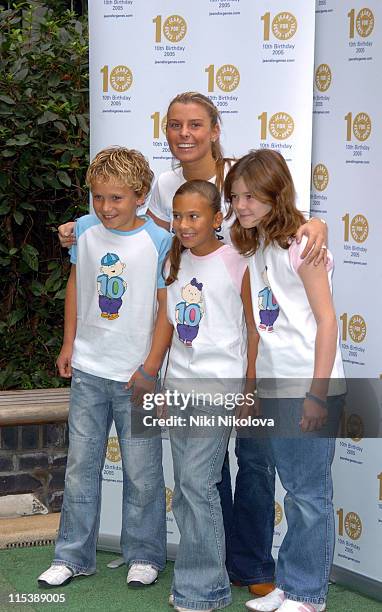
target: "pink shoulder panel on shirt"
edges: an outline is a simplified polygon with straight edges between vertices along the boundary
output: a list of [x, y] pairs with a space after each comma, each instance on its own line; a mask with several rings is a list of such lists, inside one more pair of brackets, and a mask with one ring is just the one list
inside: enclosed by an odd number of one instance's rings
[[233, 282], [239, 293], [241, 292], [242, 281], [245, 272], [248, 266], [248, 259], [241, 255], [230, 245], [226, 245], [223, 247], [221, 247], [221, 256]]
[[[288, 251], [289, 255], [289, 259], [292, 267], [296, 273], [298, 273], [299, 267], [305, 261], [300, 257], [306, 245], [308, 238], [304, 235], [299, 245], [294, 239], [291, 244]], [[332, 270], [334, 265], [333, 257], [330, 251], [328, 249], [327, 254], [328, 258], [328, 262], [326, 267], [327, 271]]]

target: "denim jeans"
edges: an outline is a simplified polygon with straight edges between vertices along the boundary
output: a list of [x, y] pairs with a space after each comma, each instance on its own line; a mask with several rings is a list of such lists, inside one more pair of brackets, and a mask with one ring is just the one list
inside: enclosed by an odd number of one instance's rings
[[[244, 585], [255, 584], [274, 581], [275, 564], [272, 555], [274, 524], [275, 469], [267, 440], [253, 436], [241, 436], [239, 431], [236, 439], [235, 452], [238, 464], [230, 529], [227, 533], [227, 559], [226, 564], [229, 576], [232, 582], [238, 581]], [[227, 476], [224, 472], [220, 490], [223, 513], [223, 517], [229, 513], [228, 496], [226, 490], [222, 496], [221, 488]]]
[[229, 451], [227, 450], [222, 469], [221, 480], [217, 484], [217, 488], [220, 498], [225, 536], [226, 556], [226, 565], [228, 572], [228, 561], [230, 557], [230, 552], [229, 548], [230, 544], [230, 537], [233, 521], [233, 497], [230, 467]]
[[64, 494], [59, 533], [56, 545], [54, 563], [66, 565], [77, 572], [92, 573], [96, 567], [96, 547], [100, 516], [102, 473], [110, 426], [114, 419], [119, 440], [123, 472], [123, 498], [121, 544], [122, 552], [127, 565], [137, 562], [148, 563], [160, 570], [164, 568], [166, 558], [165, 492], [162, 465], [162, 446], [160, 434], [138, 439], [131, 436], [131, 418], [132, 414], [131, 393], [125, 389], [125, 383], [100, 378], [74, 369], [72, 379], [69, 419], [69, 445]]
[[[169, 429], [174, 468], [174, 482], [173, 511], [180, 533], [180, 538], [174, 570], [172, 589], [175, 605], [196, 610], [223, 608], [231, 602], [230, 584], [225, 564], [225, 540], [221, 506], [216, 484], [221, 480], [222, 466], [226, 453], [231, 427], [186, 427]], [[207, 416], [224, 414], [217, 406], [199, 406], [188, 407], [186, 416]]]
[[289, 599], [319, 604], [324, 603], [326, 598], [330, 571], [334, 549], [334, 516], [332, 500], [333, 489], [332, 484], [331, 469], [335, 448], [335, 437], [325, 437], [325, 431], [334, 432], [333, 424], [338, 423], [344, 402], [344, 396], [328, 398], [329, 417], [327, 426], [318, 432], [302, 433], [299, 423], [302, 415], [304, 399], [261, 399], [262, 414], [268, 418], [275, 418], [275, 422], [280, 424], [278, 434], [269, 437], [269, 444], [274, 463], [286, 492], [284, 508], [288, 526], [287, 532], [279, 550], [276, 578], [276, 585], [284, 591]]

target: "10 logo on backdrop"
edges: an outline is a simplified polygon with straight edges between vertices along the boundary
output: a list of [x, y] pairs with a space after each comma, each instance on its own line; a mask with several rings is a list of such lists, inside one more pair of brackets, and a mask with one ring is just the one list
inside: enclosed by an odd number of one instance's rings
[[[356, 264], [366, 266], [368, 261], [365, 261], [365, 257], [368, 251], [367, 247], [363, 246], [358, 246], [367, 240], [369, 232], [369, 224], [367, 218], [362, 214], [355, 214], [350, 221], [350, 214], [346, 213], [342, 218], [344, 225], [344, 250], [347, 256], [350, 254], [351, 260], [345, 259], [344, 263]], [[350, 240], [350, 236], [353, 241], [357, 243], [356, 245], [352, 245], [348, 244]], [[353, 258], [357, 260], [355, 262]]]
[[[346, 163], [365, 164], [369, 164], [370, 162], [366, 156], [370, 151], [370, 146], [364, 143], [370, 137], [372, 129], [372, 123], [370, 115], [364, 112], [357, 113], [353, 118], [353, 112], [348, 112], [344, 118], [346, 122], [346, 150], [348, 154], [352, 152], [351, 158], [345, 158]], [[361, 144], [351, 144], [354, 136]]]
[[[338, 555], [352, 561], [356, 561], [357, 560], [347, 556], [348, 555], [356, 555], [360, 553], [361, 548], [358, 544], [354, 543], [361, 537], [363, 529], [362, 521], [359, 515], [353, 511], [347, 512], [344, 517], [344, 508], [339, 508], [336, 513], [338, 517], [338, 538], [337, 543], [343, 547], [343, 552], [340, 553], [337, 549]], [[346, 539], [342, 536], [346, 535], [350, 540]]]
[[[184, 56], [185, 46], [179, 44], [185, 37], [187, 33], [187, 23], [183, 16], [175, 14], [165, 18], [161, 15], [157, 15], [152, 21], [155, 26], [155, 30], [154, 39], [156, 43], [154, 49], [162, 59], [155, 59], [155, 63], [165, 63], [169, 64], [173, 63], [178, 64], [180, 63], [185, 64]], [[163, 37], [171, 44], [157, 44], [162, 43]]]
[[[374, 41], [364, 40], [371, 35], [374, 29], [375, 22], [373, 12], [367, 7], [361, 9], [357, 14], [353, 7], [347, 14], [349, 21], [349, 48], [353, 51], [353, 55], [349, 56], [349, 61], [369, 61], [374, 58], [366, 53], [370, 53]], [[355, 37], [363, 39], [355, 41]]]
[[216, 85], [225, 94], [211, 95], [209, 97], [219, 109], [223, 113], [238, 113], [234, 106], [238, 101], [238, 95], [231, 95], [238, 87], [240, 83], [240, 72], [238, 68], [232, 64], [228, 64], [228, 63], [216, 68], [215, 64], [211, 64], [204, 69], [207, 74], [207, 89], [210, 94], [214, 94]]
[[324, 164], [320, 163], [314, 167], [312, 177], [313, 184], [315, 188], [319, 191], [323, 191], [327, 188], [329, 181], [329, 172], [327, 167]]
[[109, 84], [112, 88], [112, 89], [118, 92], [123, 92], [127, 90], [131, 87], [133, 80], [133, 75], [131, 69], [127, 66], [123, 65], [119, 65], [111, 69], [109, 73], [109, 66], [105, 65], [99, 70], [103, 76], [102, 83], [102, 88], [103, 92], [109, 92]]
[[[363, 316], [359, 314], [350, 315], [345, 311], [339, 318], [342, 324], [341, 338], [342, 338], [341, 344], [343, 359], [344, 362], [363, 366], [366, 364], [360, 360], [364, 358], [365, 348], [359, 345], [365, 340], [367, 332], [367, 327], [366, 322]], [[350, 337], [350, 342], [354, 342], [356, 344], [348, 344], [348, 334]]]
[[[341, 423], [341, 435], [344, 439], [339, 439], [339, 446], [340, 460], [345, 461], [359, 465], [363, 465], [364, 453], [363, 455], [364, 448], [360, 443], [364, 436], [364, 423], [362, 417], [354, 411], [353, 403], [357, 409], [358, 403], [358, 397], [353, 399], [352, 391], [348, 389], [349, 394], [342, 414]], [[347, 437], [350, 441], [346, 440]]]
[[323, 202], [325, 204], [328, 198], [325, 194], [321, 193], [327, 189], [329, 182], [329, 172], [327, 167], [323, 163], [319, 163], [313, 168], [312, 175], [311, 198], [311, 206], [317, 210], [314, 211], [320, 214], [327, 213], [327, 211], [322, 208], [319, 208]]
[[[131, 70], [128, 66], [120, 64], [110, 69], [108, 65], [104, 65], [100, 70], [102, 77], [102, 90], [103, 94], [102, 98], [105, 103], [105, 107], [104, 112], [132, 112], [128, 105], [131, 101], [131, 96], [124, 93], [133, 85], [133, 74]], [[115, 93], [109, 93], [110, 87]], [[114, 109], [111, 107], [117, 107]]]
[[[291, 115], [285, 112], [275, 112], [268, 121], [268, 114], [266, 111], [257, 116], [260, 123], [260, 148], [285, 149], [290, 152], [292, 149], [292, 144], [279, 142], [277, 143], [268, 141], [269, 135], [275, 140], [284, 141], [290, 138], [294, 132], [295, 124]], [[291, 161], [290, 159], [286, 158], [286, 161]]]
[[116, 465], [121, 463], [121, 455], [119, 443], [117, 436], [110, 436], [108, 440], [107, 448], [106, 453], [106, 459], [104, 467], [102, 474], [104, 481], [109, 482], [117, 482], [122, 483], [122, 469], [121, 465]]
[[[363, 451], [364, 449], [360, 443], [364, 435], [364, 424], [361, 416], [353, 412], [351, 414], [347, 414], [348, 405], [345, 405], [345, 409], [342, 416], [341, 423], [341, 429], [342, 435], [350, 438], [351, 442], [344, 439], [339, 439], [339, 447], [340, 459], [361, 465], [363, 464]], [[346, 454], [342, 454], [344, 450]]]
[[[165, 159], [167, 160], [172, 158], [166, 137], [167, 113], [161, 118], [160, 112], [158, 111], [153, 113], [150, 117], [153, 122], [153, 147], [155, 147], [155, 152], [153, 155], [153, 159]], [[164, 137], [163, 141], [161, 138], [161, 133]]]
[[355, 37], [355, 27], [357, 32], [360, 37], [365, 38], [370, 36], [374, 28], [374, 16], [372, 11], [367, 8], [362, 8], [356, 16], [354, 8], [349, 11], [347, 15], [349, 19], [349, 38], [352, 39]]
[[330, 67], [327, 63], [322, 63], [316, 68], [315, 75], [315, 87], [319, 93], [314, 93], [314, 114], [329, 114], [329, 110], [324, 108], [325, 104], [329, 103], [331, 97], [326, 93], [330, 87], [332, 82], [332, 72]]
[[[293, 62], [296, 60], [290, 56], [296, 46], [289, 41], [295, 36], [297, 29], [297, 19], [292, 13], [284, 11], [277, 14], [272, 18], [271, 12], [267, 12], [259, 18], [263, 23], [263, 30], [262, 34], [263, 42], [262, 47], [267, 53], [263, 59], [263, 62], [271, 62], [284, 61]], [[271, 42], [271, 32], [273, 37], [281, 42]], [[274, 56], [281, 56], [286, 58], [283, 60], [281, 59], [277, 60]]]

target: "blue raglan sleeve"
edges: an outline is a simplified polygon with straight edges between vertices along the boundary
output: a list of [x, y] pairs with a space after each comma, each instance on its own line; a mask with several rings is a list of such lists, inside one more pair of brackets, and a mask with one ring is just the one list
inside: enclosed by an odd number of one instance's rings
[[74, 234], [76, 239], [76, 244], [72, 245], [69, 250], [70, 260], [71, 264], [77, 264], [77, 260], [78, 246], [77, 248], [78, 242], [78, 228], [80, 220], [79, 220], [75, 222], [74, 230]]
[[157, 280], [157, 288], [164, 288], [166, 287], [165, 283], [165, 279], [163, 273], [164, 262], [166, 258], [167, 254], [170, 249], [172, 240], [172, 236], [167, 231], [164, 237], [163, 236], [158, 254]]
[[89, 228], [100, 223], [99, 219], [94, 215], [85, 215], [79, 218], [75, 223], [74, 231], [76, 240], [76, 244], [69, 249], [70, 259], [71, 264], [77, 264], [78, 247], [81, 235]]
[[149, 235], [155, 246], [158, 255], [157, 266], [157, 288], [165, 288], [165, 280], [163, 276], [162, 270], [165, 259], [168, 252], [170, 248], [172, 240], [172, 235], [168, 232], [162, 228], [158, 226], [150, 219], [147, 225], [147, 231]]

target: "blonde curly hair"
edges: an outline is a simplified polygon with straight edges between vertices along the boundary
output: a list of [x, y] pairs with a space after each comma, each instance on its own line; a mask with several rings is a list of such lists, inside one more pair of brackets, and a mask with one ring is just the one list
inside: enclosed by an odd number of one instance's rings
[[145, 157], [137, 150], [118, 146], [106, 148], [100, 151], [91, 162], [86, 174], [86, 184], [91, 189], [95, 182], [108, 182], [112, 179], [132, 189], [137, 196], [144, 196], [149, 192], [154, 175]]

